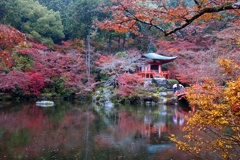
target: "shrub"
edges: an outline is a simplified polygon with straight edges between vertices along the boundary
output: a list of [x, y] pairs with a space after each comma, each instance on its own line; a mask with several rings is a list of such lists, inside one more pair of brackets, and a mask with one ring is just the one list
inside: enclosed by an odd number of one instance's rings
[[167, 88], [163, 87], [161, 87], [157, 90], [160, 92], [164, 92], [167, 91]]
[[167, 82], [169, 86], [170, 84], [171, 88], [173, 85], [179, 83], [178, 80], [174, 79], [169, 79]]

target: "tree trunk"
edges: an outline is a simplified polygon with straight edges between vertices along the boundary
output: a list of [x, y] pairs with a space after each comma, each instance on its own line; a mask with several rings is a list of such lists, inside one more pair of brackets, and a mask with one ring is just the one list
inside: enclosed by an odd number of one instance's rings
[[121, 50], [121, 35], [119, 35], [118, 38], [118, 50]]
[[111, 52], [112, 40], [111, 42], [112, 38], [112, 35], [110, 33], [108, 44], [108, 53], [112, 53]]

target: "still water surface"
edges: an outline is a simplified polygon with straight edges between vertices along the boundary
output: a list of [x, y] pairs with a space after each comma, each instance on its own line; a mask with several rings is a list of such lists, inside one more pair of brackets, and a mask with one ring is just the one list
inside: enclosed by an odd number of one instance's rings
[[169, 160], [190, 159], [189, 156], [177, 150], [175, 146], [168, 138], [169, 134], [181, 134], [181, 129], [185, 123], [186, 109], [176, 105], [171, 106], [161, 105], [132, 105], [120, 106], [112, 108], [107, 108], [101, 107], [95, 104], [82, 104], [75, 102], [65, 102], [57, 102], [54, 107], [42, 107], [36, 106], [34, 102], [5, 104], [0, 103], [0, 159], [17, 159], [36, 160], [40, 159], [73, 160], [141, 160]]

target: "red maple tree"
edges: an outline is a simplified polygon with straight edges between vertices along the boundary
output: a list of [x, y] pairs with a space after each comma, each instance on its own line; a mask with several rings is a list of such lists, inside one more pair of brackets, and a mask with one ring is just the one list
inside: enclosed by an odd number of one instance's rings
[[26, 40], [26, 36], [22, 33], [16, 29], [12, 27], [1, 24], [0, 25], [0, 63], [0, 70], [6, 67], [10, 68], [9, 67], [12, 65], [12, 58], [11, 54], [14, 47], [20, 43], [25, 41]]

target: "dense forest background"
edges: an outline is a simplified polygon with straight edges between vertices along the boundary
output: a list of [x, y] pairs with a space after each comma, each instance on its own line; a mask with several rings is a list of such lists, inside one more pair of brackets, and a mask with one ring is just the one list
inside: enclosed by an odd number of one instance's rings
[[[94, 43], [99, 42], [93, 46], [98, 47], [102, 50], [107, 50], [111, 51], [115, 47], [115, 50], [123, 50], [125, 46], [125, 42], [128, 35], [124, 34], [117, 33], [112, 31], [108, 31], [100, 30], [95, 21], [98, 20], [102, 20], [105, 18], [110, 17], [110, 14], [102, 12], [102, 7], [100, 7], [100, 0], [52, 0], [47, 1], [43, 0], [27, 0], [13, 0], [8, 2], [1, 0], [0, 4], [1, 8], [0, 15], [2, 25], [3, 24], [10, 25], [14, 27], [23, 33], [30, 34], [32, 39], [36, 42], [42, 43], [52, 47], [55, 44], [60, 44], [63, 39], [64, 41], [78, 39], [86, 40], [89, 33], [90, 33]], [[123, 41], [117, 46], [113, 46], [112, 43], [113, 39], [118, 42]], [[110, 5], [111, 2], [106, 2]]]

